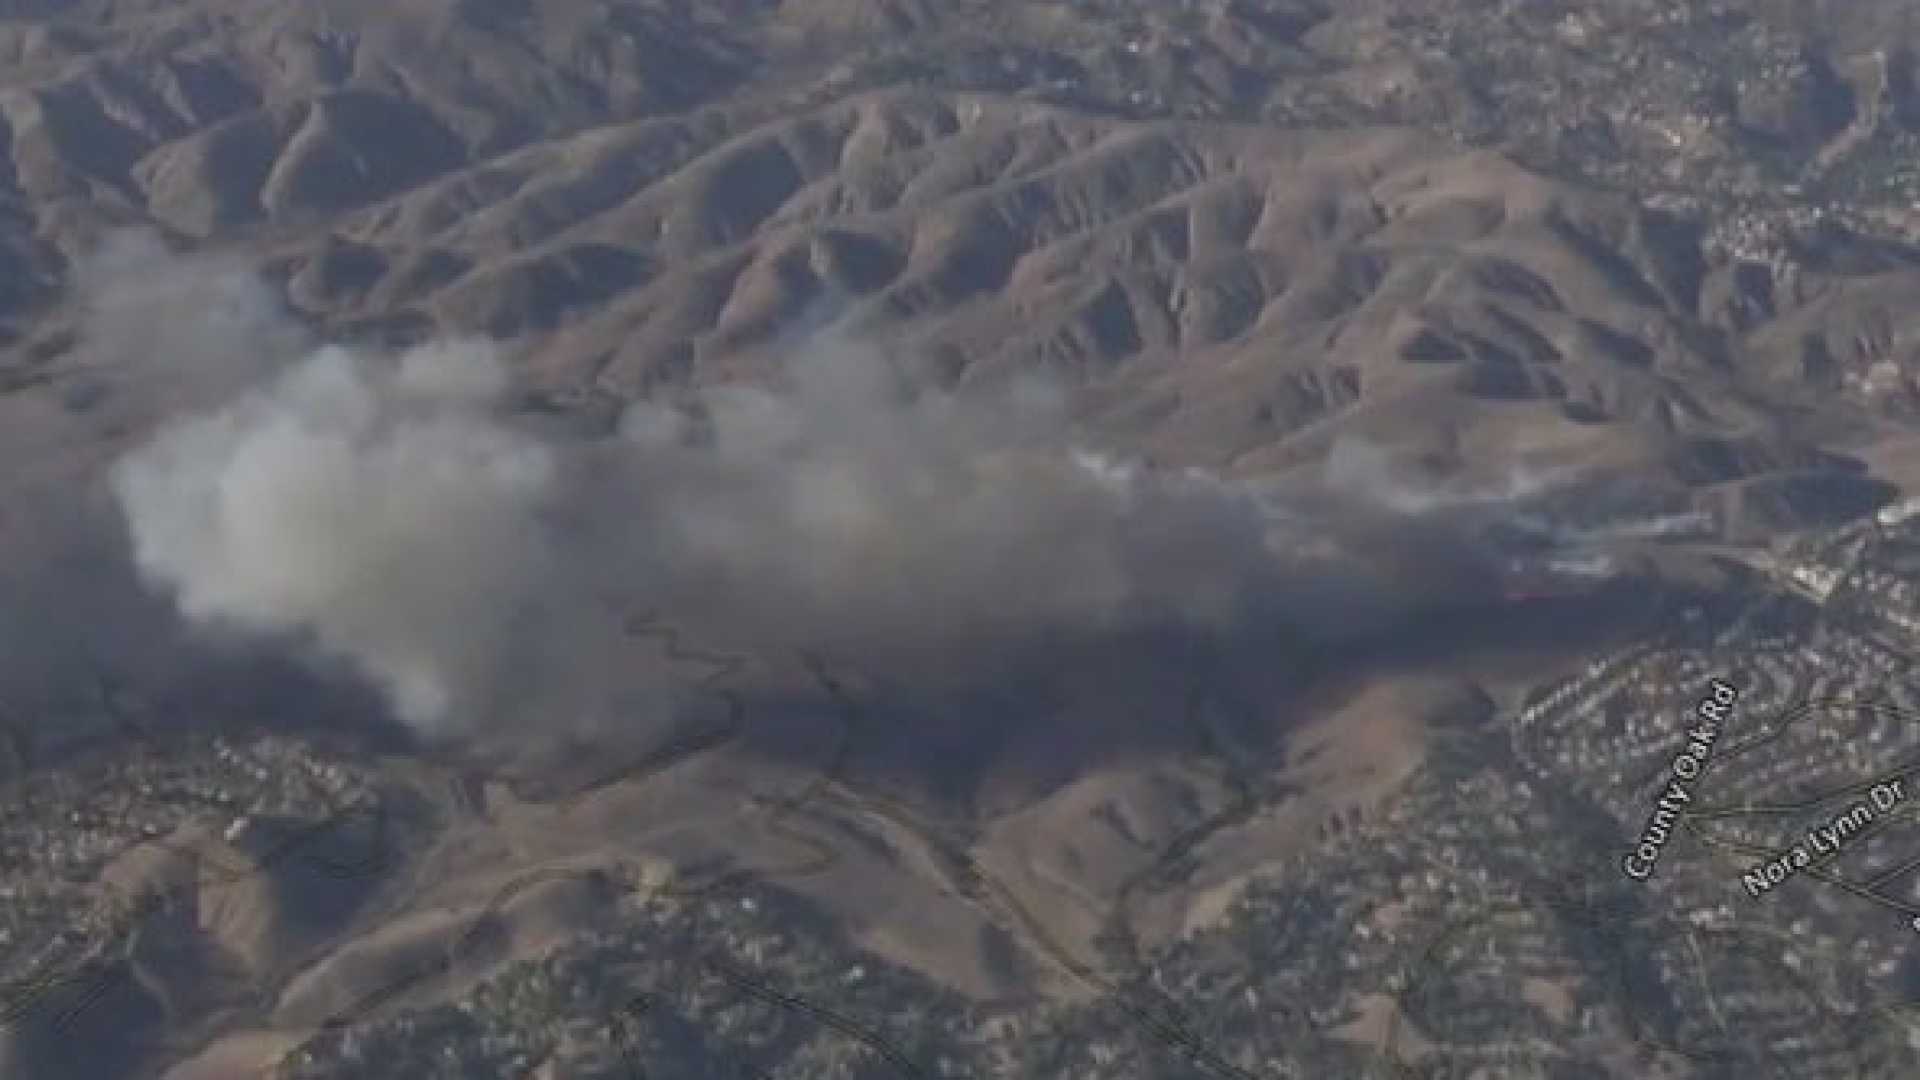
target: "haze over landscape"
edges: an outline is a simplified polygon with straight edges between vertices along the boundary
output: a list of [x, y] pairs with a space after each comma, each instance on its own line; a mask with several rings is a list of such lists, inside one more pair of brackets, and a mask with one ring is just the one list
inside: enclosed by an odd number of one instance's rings
[[[1791, 817], [1907, 776], [1906, 660], [1920, 624], [1914, 515], [1920, 115], [1908, 4], [1778, 2], [911, 0], [0, 1], [0, 1044], [0, 1078], [453, 1077], [1659, 1077], [1912, 1075], [1920, 902], [1899, 818], [1773, 897], [1740, 877], [1829, 822]], [[1673, 754], [1708, 744], [1695, 706], [1724, 683], [1731, 731], [1692, 808]], [[1620, 854], [1656, 840], [1659, 876], [1622, 875]]]

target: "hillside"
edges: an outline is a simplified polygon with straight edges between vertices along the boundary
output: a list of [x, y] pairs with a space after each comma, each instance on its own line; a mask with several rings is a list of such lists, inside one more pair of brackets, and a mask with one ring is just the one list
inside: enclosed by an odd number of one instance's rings
[[[1154, 958], [1241, 923], [1247, 891], [1422, 799], [1442, 800], [1459, 754], [1529, 690], [1751, 588], [1760, 551], [1855, 520], [1915, 486], [1920, 249], [1911, 218], [1920, 123], [1907, 4], [1418, 1], [336, 0], [0, 0], [0, 693], [3, 872], [22, 880], [0, 947], [10, 996], [61, 1002], [60, 965], [134, 972], [72, 1040], [45, 1007], [0, 1036], [0, 1077], [351, 1075], [381, 1039], [470, 1024], [534, 964], [650, 965], [701, 990], [701, 942], [776, 953], [807, 979], [839, 979], [851, 956], [945, 1009], [1161, 1009]], [[744, 1044], [807, 1077], [834, 1075], [835, 1052], [770, 1020], [765, 1045], [685, 1026], [669, 1038], [692, 1075]], [[314, 869], [306, 829], [371, 804], [390, 855], [344, 875]], [[544, 1077], [613, 1075], [616, 1037], [571, 1031], [542, 1062], [468, 1064]], [[242, 488], [274, 508], [267, 526], [214, 512]], [[310, 467], [272, 454], [336, 437], [352, 451]], [[886, 377], [815, 372], [818, 353], [868, 362]], [[298, 568], [236, 556], [290, 548]], [[225, 472], [167, 471], [204, 452]]]

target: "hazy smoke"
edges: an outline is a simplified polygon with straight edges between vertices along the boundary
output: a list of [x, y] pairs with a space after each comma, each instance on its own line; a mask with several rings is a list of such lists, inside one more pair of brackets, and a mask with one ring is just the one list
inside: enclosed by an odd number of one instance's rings
[[[775, 388], [721, 388], [628, 409], [616, 440], [570, 443], [535, 437], [504, 411], [508, 374], [485, 343], [442, 343], [393, 355], [320, 347], [223, 404], [176, 421], [115, 465], [111, 479], [142, 575], [170, 590], [188, 619], [307, 639], [323, 653], [350, 660], [386, 689], [401, 716], [428, 730], [487, 722], [503, 708], [605, 710], [620, 665], [606, 656], [622, 612], [661, 616], [731, 648], [807, 650], [930, 673], [966, 671], [1053, 638], [1105, 634], [1165, 622], [1224, 626], [1258, 593], [1271, 562], [1261, 507], [1240, 492], [1198, 474], [1150, 474], [1069, 446], [1057, 396], [1034, 383], [965, 398], [913, 383], [874, 351], [825, 339], [802, 351]], [[234, 343], [196, 339], [193, 355], [158, 358], [173, 365], [229, 364], [233, 350], [259, 342], [255, 318]], [[222, 297], [247, 297], [244, 287], [218, 284]], [[582, 722], [579, 716], [541, 716], [540, 723]]]
[[[385, 689], [399, 714], [422, 730], [451, 732], [507, 723], [552, 727], [602, 723], [641, 695], [672, 694], [671, 677], [641, 674], [620, 628], [634, 614], [668, 620], [721, 649], [818, 653], [915, 678], [976, 680], [1057, 649], [1164, 625], [1229, 631], [1250, 619], [1324, 637], [1379, 626], [1412, 607], [1460, 595], [1492, 595], [1495, 565], [1431, 509], [1507, 498], [1546, 479], [1516, 475], [1507, 491], [1422, 493], [1392, 476], [1364, 444], [1345, 444], [1315, 488], [1275, 503], [1201, 472], [1148, 470], [1075, 445], [1059, 396], [1037, 382], [960, 396], [909, 378], [879, 352], [822, 334], [791, 359], [774, 386], [714, 388], [629, 407], [614, 438], [568, 440], [536, 435], [510, 413], [507, 371], [485, 343], [441, 343], [392, 355], [335, 347], [260, 358], [251, 349], [289, 347], [265, 296], [229, 267], [208, 284], [236, 310], [164, 345], [156, 365], [265, 372], [229, 399], [175, 421], [115, 465], [111, 478], [142, 576], [170, 591], [189, 620], [303, 639], [324, 654], [350, 661]], [[149, 295], [108, 275], [89, 282], [112, 309]]]
[[122, 401], [147, 411], [202, 404], [257, 381], [312, 347], [310, 337], [278, 304], [273, 289], [240, 258], [225, 254], [174, 255], [154, 234], [139, 229], [109, 232], [99, 247], [74, 267], [72, 287], [86, 305], [84, 352], [116, 383]]
[[491, 348], [473, 343], [425, 346], [388, 359], [325, 347], [235, 403], [175, 425], [116, 467], [113, 485], [128, 518], [141, 571], [173, 589], [187, 617], [309, 635], [321, 649], [352, 659], [387, 687], [403, 716], [427, 726], [484, 707], [496, 673], [525, 664], [513, 645], [607, 632], [596, 596], [623, 600], [741, 647], [841, 650], [873, 663], [977, 663], [980, 653], [1051, 632], [1105, 632], [1156, 621], [1225, 622], [1265, 558], [1257, 506], [1200, 476], [1145, 476], [1058, 448], [1045, 395], [966, 400], [897, 383], [880, 357], [840, 345], [801, 357], [782, 391], [715, 389], [673, 408], [647, 403], [627, 412], [619, 444], [565, 445], [535, 440], [500, 414], [505, 374]]
[[1481, 506], [1503, 506], [1552, 490], [1572, 478], [1562, 472], [1533, 468], [1521, 462], [1511, 463], [1502, 475], [1491, 481], [1478, 483], [1455, 482], [1443, 483], [1411, 477], [1403, 470], [1387, 448], [1359, 438], [1343, 437], [1333, 443], [1321, 469], [1327, 486], [1405, 516], [1419, 516], [1445, 509]]
[[[1260, 508], [1244, 495], [1199, 476], [1142, 473], [1068, 446], [1057, 401], [1036, 386], [965, 398], [910, 384], [873, 352], [836, 343], [818, 345], [794, 362], [780, 391], [720, 390], [697, 396], [676, 413], [646, 404], [629, 413], [624, 427], [637, 441], [620, 463], [611, 495], [641, 509], [652, 552], [652, 590], [774, 641], [876, 653], [968, 651], [1051, 630], [1101, 631], [1161, 620], [1219, 623], [1229, 619], [1266, 557]], [[662, 429], [679, 431], [674, 441], [661, 441]]]

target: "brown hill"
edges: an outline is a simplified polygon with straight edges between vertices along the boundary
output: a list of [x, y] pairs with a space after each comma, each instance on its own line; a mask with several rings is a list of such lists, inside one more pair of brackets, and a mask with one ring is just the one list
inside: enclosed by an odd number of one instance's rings
[[[926, 89], [861, 90], [890, 64], [913, 66], [1016, 32], [1066, 65], [1053, 81], [1086, 86], [1124, 75], [1164, 96], [1156, 59], [1179, 49], [1220, 61], [1214, 111], [1231, 114], [1254, 73], [1285, 71], [1300, 47], [1349, 61], [1379, 34], [1361, 13], [1227, 5], [1191, 26], [1173, 18], [1103, 24], [1091, 14], [971, 4], [965, 16], [910, 2], [535, 4], [446, 0], [283, 9], [217, 2], [185, 7], [95, 0], [57, 19], [30, 6], [0, 25], [5, 161], [0, 247], [19, 268], [0, 301], [31, 309], [100, 225], [150, 219], [186, 235], [273, 252], [298, 307], [341, 332], [419, 335], [437, 329], [521, 336], [552, 391], [627, 396], [725, 377], [804, 313], [845, 311], [872, 336], [907, 343], [958, 380], [1043, 367], [1087, 387], [1087, 419], [1117, 440], [1167, 458], [1264, 472], [1316, 457], [1337, 429], [1380, 433], [1467, 470], [1520, 456], [1686, 473], [1684, 440], [1699, 435], [1794, 442], [1796, 407], [1814, 398], [1884, 406], [1909, 392], [1886, 358], [1899, 355], [1899, 317], [1882, 299], [1909, 285], [1914, 261], [1834, 229], [1803, 244], [1792, 276], [1729, 256], [1710, 236], [1719, 222], [1566, 183], [1411, 127], [1316, 130], [1132, 117], [947, 88], [961, 74], [929, 72]], [[1008, 57], [1009, 78], [1047, 81]]]
[[[196, 321], [137, 297], [113, 335], [85, 337], [76, 269], [109, 226], [147, 224], [185, 246], [261, 263], [314, 337], [390, 340], [473, 333], [509, 339], [529, 411], [592, 429], [630, 402], [776, 373], [792, 336], [829, 318], [963, 390], [1041, 372], [1068, 386], [1083, 441], [1276, 488], [1326, 476], [1334, 446], [1372, 445], [1419, 492], [1501, 491], [1534, 474], [1576, 478], [1575, 510], [1707, 514], [1720, 538], [1743, 542], [1862, 512], [1891, 493], [1864, 460], [1903, 480], [1915, 406], [1920, 261], [1894, 222], [1871, 239], [1861, 222], [1768, 201], [1787, 178], [1855, 177], [1917, 117], [1909, 57], [1864, 51], [1910, 22], [1892, 4], [1815, 5], [1840, 33], [1731, 95], [1621, 88], [1583, 64], [1611, 36], [1579, 22], [1494, 34], [1479, 4], [1024, 4], [927, 0], [410, 0], [281, 5], [225, 0], [0, 0], [0, 435], [7, 489], [55, 499], [169, 412], [210, 394], [143, 362], [196, 347]], [[1209, 922], [1251, 873], [1387, 798], [1422, 759], [1433, 724], [1486, 707], [1453, 655], [1382, 635], [1377, 666], [1301, 690], [1266, 669], [1192, 725], [1186, 688], [1147, 663], [1119, 679], [1087, 663], [1005, 710], [988, 765], [957, 792], [888, 786], [916, 758], [964, 759], [979, 746], [869, 744], [827, 785], [813, 757], [708, 745], [573, 800], [493, 796], [416, 865], [391, 910], [295, 864], [208, 884], [196, 868], [213, 858], [259, 869], [260, 851], [192, 835], [124, 856], [107, 877], [124, 895], [179, 894], [131, 953], [149, 972], [82, 1054], [35, 1027], [0, 1035], [0, 1075], [130, 1075], [151, 1062], [149, 1038], [251, 986], [268, 1002], [246, 1024], [300, 1032], [473, 942], [465, 967], [404, 999], [426, 1002], [605, 916], [607, 897], [571, 878], [488, 907], [500, 882], [529, 867], [649, 860], [778, 875], [811, 858], [792, 884], [868, 946], [978, 998], [1088, 990], [1107, 961]], [[52, 539], [0, 498], [0, 586], [30, 581]], [[1645, 55], [1718, 56], [1641, 26]], [[1137, 727], [1155, 753], [1109, 754], [1099, 739]], [[1416, 593], [1439, 569], [1396, 563], [1385, 579]], [[602, 774], [598, 752], [570, 746], [564, 775]], [[297, 335], [273, 326], [251, 340], [276, 359]], [[1662, 111], [1695, 98], [1721, 102], [1719, 120]], [[1328, 648], [1314, 674], [1354, 661]], [[1619, 70], [1710, 70], [1674, 61]]]

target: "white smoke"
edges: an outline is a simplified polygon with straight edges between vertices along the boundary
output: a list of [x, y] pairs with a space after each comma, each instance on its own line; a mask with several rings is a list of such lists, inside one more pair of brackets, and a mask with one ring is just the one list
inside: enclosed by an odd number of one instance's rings
[[1628, 540], [1678, 538], [1698, 538], [1713, 535], [1718, 527], [1717, 519], [1707, 511], [1686, 512], [1631, 519], [1583, 532], [1578, 539], [1585, 541]]
[[321, 649], [355, 660], [389, 690], [400, 714], [426, 725], [444, 719], [460, 686], [481, 682], [528, 585], [546, 575], [553, 553], [534, 512], [553, 487], [556, 466], [550, 449], [491, 420], [484, 411], [504, 383], [499, 363], [484, 346], [435, 346], [411, 351], [386, 367], [341, 348], [323, 348], [273, 381], [218, 410], [175, 425], [116, 467], [112, 485], [132, 525], [135, 559], [142, 573], [173, 588], [184, 615], [269, 632], [310, 634]]
[[799, 349], [770, 385], [707, 388], [627, 407], [614, 437], [565, 439], [536, 433], [512, 415], [509, 372], [486, 343], [441, 343], [393, 354], [333, 346], [308, 350], [241, 269], [213, 263], [170, 272], [147, 251], [132, 284], [104, 271], [87, 279], [100, 312], [174, 304], [174, 319], [191, 323], [205, 306], [190, 295], [154, 296], [151, 276], [196, 283], [224, 306], [222, 317], [156, 341], [143, 363], [157, 373], [217, 371], [243, 388], [173, 420], [116, 464], [111, 479], [142, 577], [170, 593], [188, 620], [298, 640], [361, 669], [417, 729], [442, 735], [512, 724], [559, 730], [624, 721], [634, 701], [673, 697], [675, 686], [634, 663], [631, 618], [664, 619], [708, 646], [740, 653], [825, 655], [910, 680], [991, 681], [996, 671], [1045, 663], [1050, 649], [1097, 656], [1087, 643], [1165, 625], [1229, 631], [1252, 614], [1299, 637], [1373, 632], [1420, 604], [1497, 594], [1497, 566], [1432, 510], [1534, 490], [1551, 478], [1517, 473], [1501, 488], [1419, 491], [1356, 443], [1337, 449], [1324, 482], [1276, 507], [1219, 476], [1144, 467], [1079, 444], [1057, 388], [1019, 380], [997, 392], [951, 393], [905, 374], [886, 354], [824, 332]]
[[693, 395], [676, 409], [646, 403], [629, 412], [623, 427], [640, 449], [621, 464], [624, 482], [608, 498], [644, 493], [654, 562], [672, 571], [650, 585], [660, 593], [697, 581], [701, 595], [683, 598], [773, 639], [861, 650], [962, 649], [1024, 629], [1106, 630], [1144, 619], [1219, 621], [1232, 616], [1236, 592], [1265, 561], [1258, 507], [1242, 493], [1183, 475], [1148, 474], [1074, 448], [1062, 435], [1064, 422], [1044, 395], [1015, 393], [964, 398], [912, 384], [872, 351], [837, 341], [817, 346], [793, 362], [781, 391], [724, 389]]
[[1445, 482], [1410, 475], [1387, 447], [1363, 438], [1348, 436], [1335, 439], [1321, 468], [1327, 487], [1379, 505], [1396, 513], [1418, 516], [1444, 509], [1504, 505], [1533, 497], [1565, 485], [1574, 478], [1569, 471], [1535, 467], [1521, 461], [1512, 462], [1496, 478], [1476, 480], [1457, 479]]
[[[451, 732], [510, 719], [550, 726], [576, 725], [638, 691], [619, 657], [619, 611], [665, 618], [730, 649], [831, 651], [873, 665], [959, 673], [1057, 635], [1100, 634], [1167, 620], [1216, 625], [1232, 619], [1268, 565], [1258, 507], [1238, 491], [1194, 475], [1154, 475], [1077, 450], [1064, 437], [1058, 396], [1032, 384], [965, 398], [904, 379], [882, 354], [828, 338], [803, 351], [773, 388], [721, 387], [627, 409], [616, 440], [567, 442], [535, 435], [508, 414], [508, 372], [485, 343], [441, 343], [390, 355], [329, 345], [296, 358], [253, 358], [254, 369], [275, 372], [218, 405], [178, 418], [116, 464], [110, 477], [142, 576], [169, 591], [188, 620], [303, 640], [358, 667], [387, 691], [398, 714], [425, 732]], [[251, 330], [228, 343], [194, 336], [195, 353], [152, 359], [180, 367], [227, 361], [262, 338]], [[248, 294], [215, 274], [209, 285], [226, 298]]]

